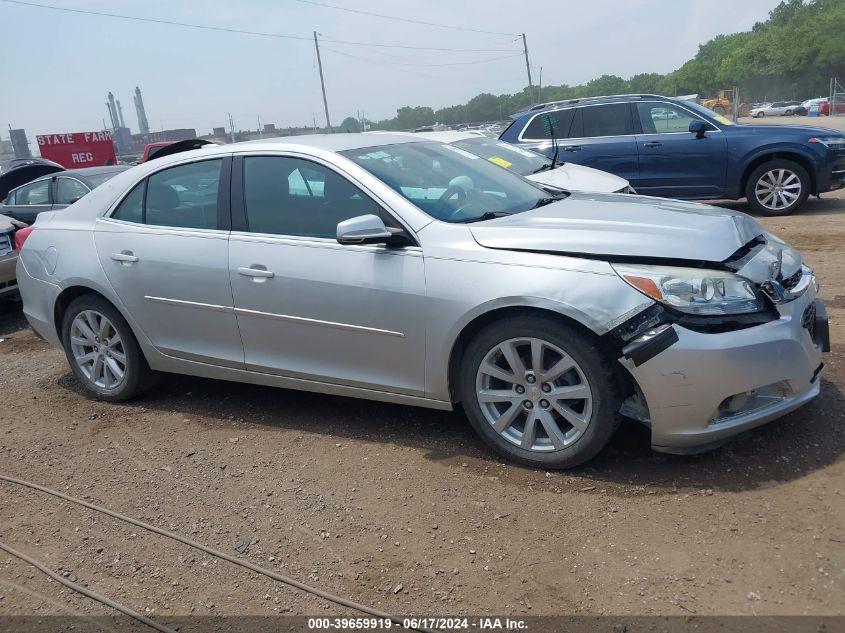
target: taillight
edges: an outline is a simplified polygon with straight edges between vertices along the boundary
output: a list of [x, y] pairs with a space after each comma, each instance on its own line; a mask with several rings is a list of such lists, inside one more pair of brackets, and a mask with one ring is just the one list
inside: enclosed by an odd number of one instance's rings
[[19, 251], [21, 250], [26, 240], [33, 231], [34, 227], [27, 227], [20, 229], [15, 233], [14, 238], [15, 249]]

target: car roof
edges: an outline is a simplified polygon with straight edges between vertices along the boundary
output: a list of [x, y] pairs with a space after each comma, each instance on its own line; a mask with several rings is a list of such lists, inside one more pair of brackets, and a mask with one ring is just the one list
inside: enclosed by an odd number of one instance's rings
[[262, 139], [237, 143], [221, 146], [229, 149], [262, 147], [284, 149], [293, 146], [308, 146], [335, 152], [358, 149], [380, 145], [414, 142], [419, 142], [425, 140], [418, 134], [387, 133], [380, 134], [354, 133], [316, 134]]
[[673, 100], [673, 98], [661, 95], [641, 93], [643, 94], [624, 94], [597, 96], [547, 102], [535, 105], [528, 109], [511, 116], [512, 119], [526, 114], [549, 109], [562, 108], [560, 107], [600, 103], [608, 101], [632, 101], [640, 99], [651, 99], [655, 98], [662, 99]]
[[103, 175], [111, 173], [119, 173], [131, 167], [124, 165], [112, 165], [110, 166], [104, 166], [70, 169], [50, 175], [73, 176], [83, 178], [87, 176], [92, 176]]

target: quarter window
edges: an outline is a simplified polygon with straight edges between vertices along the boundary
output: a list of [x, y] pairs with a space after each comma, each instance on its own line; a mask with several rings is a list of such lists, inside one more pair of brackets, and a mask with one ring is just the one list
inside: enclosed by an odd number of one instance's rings
[[552, 111], [535, 116], [528, 125], [523, 135], [523, 139], [528, 140], [542, 140], [551, 139], [553, 134], [556, 138], [561, 139], [569, 137], [575, 108], [559, 110]]
[[61, 177], [57, 179], [56, 197], [55, 202], [57, 204], [69, 205], [77, 201], [89, 192], [88, 187], [80, 181], [72, 178]]
[[49, 179], [44, 179], [24, 186], [17, 189], [15, 196], [15, 204], [23, 206], [45, 205], [49, 205]]
[[338, 223], [356, 216], [368, 214], [383, 215], [380, 206], [349, 181], [332, 170], [306, 160], [284, 157], [259, 156], [244, 158], [244, 202], [249, 230], [256, 233], [326, 238], [336, 237]]
[[159, 226], [202, 229], [215, 229], [218, 225], [218, 196], [222, 159], [216, 159], [180, 165], [155, 173], [138, 185], [127, 195], [113, 214], [113, 218], [127, 221]]

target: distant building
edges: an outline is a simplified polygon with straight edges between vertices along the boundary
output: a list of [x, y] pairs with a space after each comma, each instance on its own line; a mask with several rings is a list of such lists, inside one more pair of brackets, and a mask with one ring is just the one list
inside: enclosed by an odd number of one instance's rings
[[16, 158], [31, 158], [32, 154], [29, 148], [29, 143], [24, 129], [10, 129], [10, 139], [13, 149]]
[[214, 127], [212, 131], [212, 136], [217, 137], [226, 137], [227, 135], [227, 131], [226, 133], [225, 127]]
[[140, 88], [136, 86], [134, 97], [134, 102], [137, 115], [140, 134], [145, 135], [150, 133], [150, 129], [141, 93]]
[[277, 134], [278, 132], [276, 128], [276, 125], [272, 123], [266, 123], [268, 124], [264, 124], [263, 129], [264, 133], [271, 134]]

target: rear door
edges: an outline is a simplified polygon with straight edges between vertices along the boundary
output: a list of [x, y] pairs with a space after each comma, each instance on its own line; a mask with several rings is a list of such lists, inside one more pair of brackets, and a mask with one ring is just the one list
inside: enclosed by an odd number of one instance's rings
[[151, 175], [133, 188], [109, 217], [99, 219], [95, 226], [95, 243], [102, 266], [114, 290], [155, 347], [164, 354], [183, 359], [236, 368], [243, 368], [243, 350], [235, 317], [228, 271], [229, 203], [230, 157], [216, 158], [170, 166]]
[[558, 159], [562, 162], [572, 162], [608, 172], [627, 179], [635, 188], [639, 188], [639, 169], [636, 140], [630, 108], [627, 103], [614, 103], [580, 106], [575, 111], [567, 139], [560, 141]]
[[[639, 194], [657, 196], [704, 199], [717, 197], [724, 192], [727, 164], [727, 144], [724, 133], [715, 126], [685, 108], [669, 102], [650, 101], [632, 103], [638, 126], [637, 142], [639, 167], [639, 181], [636, 187]], [[703, 121], [708, 129], [701, 139], [688, 131], [691, 121]]]

